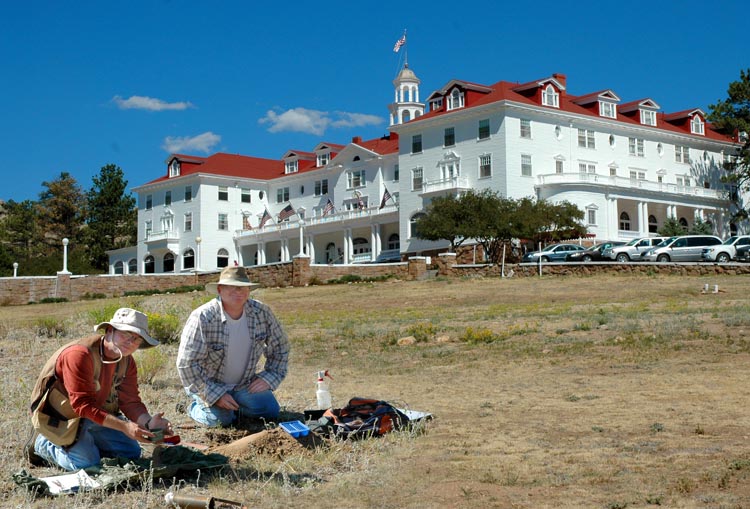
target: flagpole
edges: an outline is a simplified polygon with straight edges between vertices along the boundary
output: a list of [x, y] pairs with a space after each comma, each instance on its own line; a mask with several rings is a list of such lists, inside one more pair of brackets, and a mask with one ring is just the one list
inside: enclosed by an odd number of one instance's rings
[[405, 46], [404, 50], [404, 54], [405, 68], [408, 68], [408, 38], [406, 38], [406, 34], [407, 32], [405, 28], [404, 31], [404, 35], [403, 33], [404, 41], [404, 46]]

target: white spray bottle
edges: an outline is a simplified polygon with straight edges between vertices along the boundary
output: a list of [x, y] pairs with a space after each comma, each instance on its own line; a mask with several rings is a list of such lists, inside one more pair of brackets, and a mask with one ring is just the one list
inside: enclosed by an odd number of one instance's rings
[[325, 377], [333, 379], [327, 370], [317, 371], [317, 386], [316, 395], [318, 408], [324, 410], [332, 407], [332, 399]]

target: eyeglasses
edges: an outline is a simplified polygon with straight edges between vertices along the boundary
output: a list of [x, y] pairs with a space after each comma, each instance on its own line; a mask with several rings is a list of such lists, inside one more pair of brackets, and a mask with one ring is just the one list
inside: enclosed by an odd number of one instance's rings
[[140, 346], [143, 340], [140, 336], [134, 333], [117, 330], [118, 334], [121, 338], [129, 343], [134, 343]]

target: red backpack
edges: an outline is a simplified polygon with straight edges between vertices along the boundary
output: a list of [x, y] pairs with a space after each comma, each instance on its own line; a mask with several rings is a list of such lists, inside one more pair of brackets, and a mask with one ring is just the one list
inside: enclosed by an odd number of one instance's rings
[[326, 434], [330, 434], [344, 438], [360, 438], [383, 435], [388, 432], [403, 428], [408, 424], [409, 418], [395, 407], [385, 401], [369, 398], [353, 397], [344, 408], [326, 410], [313, 428]]

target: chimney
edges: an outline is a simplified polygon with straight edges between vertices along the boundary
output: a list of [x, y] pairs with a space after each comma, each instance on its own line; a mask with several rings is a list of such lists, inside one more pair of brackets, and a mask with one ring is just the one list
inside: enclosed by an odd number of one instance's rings
[[553, 73], [552, 77], [559, 82], [562, 86], [567, 88], [566, 79], [566, 75], [558, 73]]
[[352, 143], [357, 144], [361, 144], [362, 142], [362, 137], [360, 136], [356, 136], [352, 137]]

